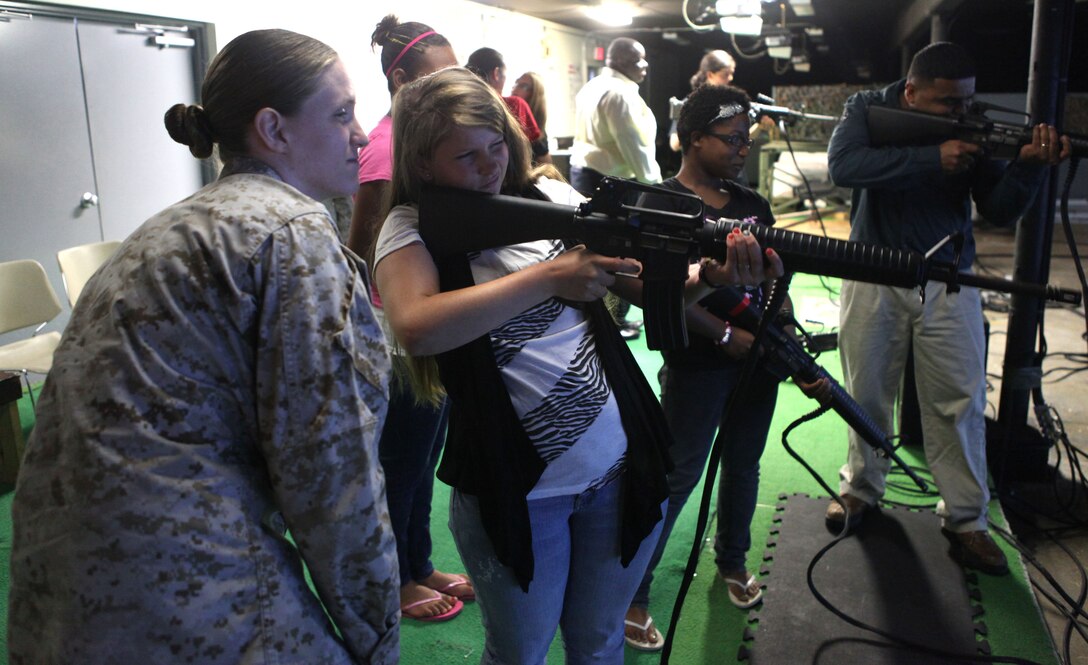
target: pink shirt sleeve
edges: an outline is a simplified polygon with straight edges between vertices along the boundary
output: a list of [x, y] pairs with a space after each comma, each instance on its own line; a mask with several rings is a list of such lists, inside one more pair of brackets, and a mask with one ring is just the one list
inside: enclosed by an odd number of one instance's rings
[[369, 144], [360, 151], [358, 160], [359, 164], [358, 178], [360, 184], [379, 180], [390, 181], [392, 176], [392, 121], [391, 116], [385, 115], [378, 124], [368, 135]]

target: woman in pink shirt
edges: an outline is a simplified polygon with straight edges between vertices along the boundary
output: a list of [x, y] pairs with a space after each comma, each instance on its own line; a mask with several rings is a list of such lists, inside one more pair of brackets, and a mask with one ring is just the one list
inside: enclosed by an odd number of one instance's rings
[[[423, 621], [439, 621], [453, 618], [463, 609], [463, 601], [475, 599], [473, 587], [464, 576], [436, 571], [431, 561], [430, 508], [436, 467], [446, 436], [447, 411], [444, 401], [437, 404], [417, 400], [406, 381], [400, 381], [402, 360], [390, 331], [386, 327], [386, 337], [391, 346], [395, 371], [386, 422], [379, 444], [379, 456], [386, 475], [390, 517], [396, 538], [401, 578], [400, 600], [402, 616]], [[400, 23], [395, 15], [387, 15], [377, 26], [372, 36], [372, 46], [382, 46], [381, 62], [391, 96], [403, 85], [421, 76], [458, 63], [447, 39], [426, 25], [415, 22]], [[372, 263], [373, 244], [382, 223], [381, 205], [392, 175], [392, 117], [387, 113], [369, 134], [369, 143], [359, 154], [359, 188], [356, 194], [348, 247]], [[381, 301], [377, 292], [372, 290], [371, 299], [377, 313], [381, 314]]]

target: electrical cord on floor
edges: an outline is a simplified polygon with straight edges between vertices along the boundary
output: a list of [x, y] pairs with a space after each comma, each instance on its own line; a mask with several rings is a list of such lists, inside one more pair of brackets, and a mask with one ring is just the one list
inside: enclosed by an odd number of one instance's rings
[[[987, 655], [955, 653], [917, 643], [863, 622], [850, 616], [832, 604], [816, 587], [813, 578], [813, 572], [819, 562], [827, 552], [850, 535], [848, 521], [844, 520], [843, 530], [826, 545], [819, 550], [810, 562], [806, 572], [806, 580], [810, 591], [818, 602], [842, 620], [857, 628], [877, 635], [888, 641], [888, 647], [963, 661], [990, 663], [1010, 663], [1020, 665], [1040, 665], [1037, 662], [1022, 658]], [[828, 494], [834, 500], [842, 503], [841, 498], [811, 466], [806, 460], [789, 445], [788, 437], [791, 432], [802, 424], [815, 419], [827, 411], [829, 407], [822, 407], [802, 416], [790, 424], [782, 433], [782, 443], [787, 452], [805, 468]], [[878, 642], [869, 642], [875, 645], [884, 645]]]
[[1057, 595], [1050, 592], [1041, 584], [1029, 576], [1032, 585], [1067, 621], [1062, 640], [1063, 663], [1072, 663], [1071, 645], [1073, 630], [1088, 644], [1088, 629], [1080, 623], [1078, 617], [1088, 619], [1088, 615], [1085, 611], [1085, 603], [1088, 598], [1088, 576], [1082, 563], [1069, 548], [1051, 535], [1047, 534], [1051, 541], [1065, 552], [1076, 566], [1080, 579], [1080, 591], [1077, 598], [1072, 598], [1027, 547], [1023, 546], [1012, 533], [991, 522], [990, 527], [1016, 549], [1027, 562], [1041, 574]]
[[[1058, 537], [1074, 530], [1082, 534], [1088, 523], [1074, 512], [1088, 491], [1088, 481], [1082, 468], [1080, 458], [1088, 456], [1069, 441], [1059, 414], [1043, 400], [1041, 387], [1032, 391], [1036, 414], [1042, 433], [1054, 446], [1057, 458], [1054, 465], [1050, 467], [1050, 485], [1056, 510], [1045, 510], [1030, 502], [1018, 492], [993, 490], [1008, 515], [1054, 543], [1072, 560], [1080, 574], [1080, 591], [1077, 598], [1068, 593], [1026, 545], [1010, 531], [990, 522], [990, 527], [1015, 548], [1050, 586], [1050, 591], [1030, 575], [1029, 580], [1040, 596], [1048, 601], [1067, 621], [1061, 640], [1063, 663], [1071, 664], [1071, 644], [1074, 631], [1088, 644], [1088, 627], [1083, 626], [1078, 618], [1088, 619], [1085, 609], [1085, 602], [1088, 597], [1088, 582], [1083, 563]], [[1067, 496], [1062, 495], [1060, 470], [1064, 459], [1070, 471], [1071, 487]], [[1036, 522], [1036, 517], [1043, 517], [1063, 526], [1056, 528], [1040, 528]]]

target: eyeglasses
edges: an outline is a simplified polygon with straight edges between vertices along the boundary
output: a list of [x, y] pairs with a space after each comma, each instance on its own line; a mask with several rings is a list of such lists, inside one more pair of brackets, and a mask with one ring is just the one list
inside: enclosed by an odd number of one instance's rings
[[750, 148], [753, 144], [754, 140], [746, 136], [738, 134], [724, 134], [709, 132], [705, 132], [705, 135], [713, 137], [732, 147], [737, 148], [746, 147]]

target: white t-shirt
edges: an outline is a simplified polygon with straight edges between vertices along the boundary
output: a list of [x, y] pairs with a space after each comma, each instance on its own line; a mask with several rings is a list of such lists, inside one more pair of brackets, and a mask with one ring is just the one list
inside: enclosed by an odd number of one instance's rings
[[[528, 498], [536, 499], [580, 493], [609, 481], [621, 472], [627, 444], [616, 401], [597, 355], [589, 324], [583, 312], [552, 298], [535, 305], [489, 332], [499, 370], [520, 422], [547, 466]], [[475, 284], [482, 284], [562, 254], [562, 244], [556, 240], [541, 240], [472, 253], [468, 256]], [[395, 251], [423, 241], [419, 234], [418, 209], [413, 204], [394, 207], [385, 221], [377, 239], [375, 265]], [[536, 185], [551, 201], [574, 205], [583, 199], [568, 184], [542, 178]]]

